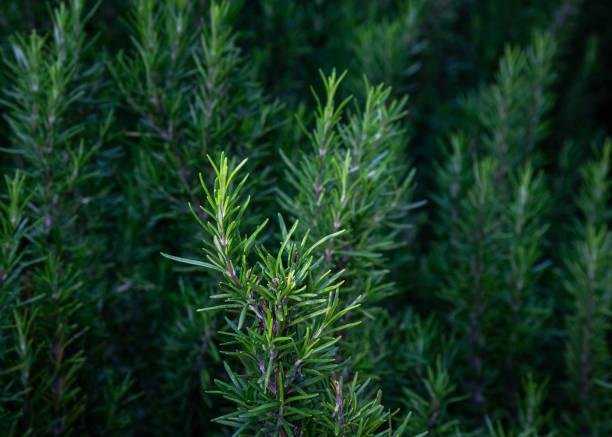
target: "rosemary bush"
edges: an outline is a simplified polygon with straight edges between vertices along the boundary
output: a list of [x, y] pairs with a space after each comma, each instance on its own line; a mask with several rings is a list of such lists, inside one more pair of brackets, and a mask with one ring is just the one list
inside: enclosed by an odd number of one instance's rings
[[93, 435], [465, 436], [606, 436], [612, 434], [611, 275], [610, 197], [610, 66], [612, 8], [604, 2], [570, 0], [530, 2], [417, 0], [284, 2], [277, 0], [104, 0], [4, 0], [0, 6], [0, 171], [0, 435]]

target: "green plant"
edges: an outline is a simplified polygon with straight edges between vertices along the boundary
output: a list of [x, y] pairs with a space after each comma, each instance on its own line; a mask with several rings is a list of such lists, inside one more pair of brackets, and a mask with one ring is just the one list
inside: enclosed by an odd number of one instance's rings
[[[335, 359], [342, 332], [355, 326], [356, 322], [344, 323], [342, 317], [361, 306], [362, 297], [358, 296], [348, 304], [341, 303], [340, 294], [342, 271], [334, 272], [325, 267], [323, 256], [315, 256], [315, 251], [344, 232], [338, 230], [319, 239], [313, 239], [308, 231], [297, 237], [298, 221], [289, 230], [279, 215], [280, 247], [276, 252], [270, 252], [256, 241], [266, 226], [266, 220], [252, 232], [243, 234], [241, 220], [248, 211], [249, 200], [241, 194], [248, 178], [236, 179], [246, 161], [232, 167], [222, 154], [217, 165], [211, 160], [216, 176], [214, 187], [210, 191], [202, 181], [206, 196], [206, 206], [199, 207], [212, 221], [200, 223], [207, 234], [204, 247], [206, 262], [165, 255], [174, 260], [206, 268], [220, 276], [219, 292], [210, 298], [222, 302], [205, 310], [224, 310], [228, 327], [224, 332], [225, 355], [237, 364], [224, 363], [230, 382], [216, 380], [217, 389], [212, 391], [234, 402], [236, 410], [214, 420], [238, 429], [237, 433], [288, 435], [302, 434], [369, 435], [387, 425], [390, 415], [380, 404], [380, 393], [372, 400], [362, 399], [368, 383], [359, 384], [356, 376], [348, 387], [338, 374], [343, 365]], [[395, 433], [401, 433], [404, 422]]]
[[609, 235], [610, 93], [612, 3], [569, 0], [514, 3], [500, 0], [402, 0], [311, 2], [202, 0], [2, 0], [0, 8], [0, 435], [394, 435], [604, 436], [610, 434], [610, 239]]

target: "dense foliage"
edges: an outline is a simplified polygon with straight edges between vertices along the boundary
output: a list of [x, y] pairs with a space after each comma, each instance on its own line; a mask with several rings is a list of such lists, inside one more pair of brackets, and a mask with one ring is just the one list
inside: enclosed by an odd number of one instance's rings
[[611, 101], [612, 6], [597, 1], [355, 0], [292, 2], [277, 0], [103, 0], [3, 0], [0, 6], [0, 114], [0, 435], [193, 435], [370, 436], [378, 435], [603, 436], [612, 435], [612, 238], [610, 230]]

